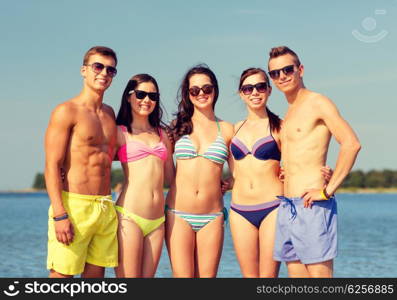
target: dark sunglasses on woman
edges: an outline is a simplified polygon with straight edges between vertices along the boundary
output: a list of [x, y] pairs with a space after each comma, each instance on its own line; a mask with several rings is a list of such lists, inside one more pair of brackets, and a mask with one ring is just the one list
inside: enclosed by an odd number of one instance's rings
[[197, 86], [192, 86], [194, 87], [189, 88], [189, 92], [191, 96], [195, 96], [194, 97], [199, 95], [201, 90], [202, 90], [204, 94], [211, 94], [213, 92], [214, 88], [214, 86], [209, 84], [205, 84], [207, 85], [203, 85], [201, 88]]
[[260, 82], [254, 85], [250, 84], [249, 84], [241, 86], [240, 90], [241, 90], [244, 95], [249, 95], [253, 93], [254, 88], [260, 93], [264, 93], [266, 92], [268, 88], [268, 84], [265, 82]]
[[132, 90], [128, 93], [130, 94], [135, 93], [137, 99], [143, 99], [147, 96], [148, 96], [150, 100], [155, 101], [159, 101], [160, 94], [156, 92], [147, 92], [139, 90]]

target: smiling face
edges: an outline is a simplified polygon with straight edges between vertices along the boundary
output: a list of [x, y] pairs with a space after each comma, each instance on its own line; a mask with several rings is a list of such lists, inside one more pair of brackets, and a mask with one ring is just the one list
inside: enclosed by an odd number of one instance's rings
[[[271, 88], [268, 84], [264, 74], [260, 72], [249, 76], [242, 82], [240, 90], [240, 96], [244, 101], [248, 107], [254, 110], [262, 109], [266, 106], [268, 98], [271, 93]], [[267, 83], [267, 88], [265, 91], [260, 87], [253, 88], [252, 86], [259, 84], [263, 87], [263, 83]], [[252, 90], [252, 93], [246, 94], [242, 91], [245, 89]]]
[[201, 109], [208, 108], [212, 109], [214, 100], [214, 89], [208, 94], [203, 91], [210, 91], [209, 86], [213, 86], [213, 84], [208, 76], [204, 74], [195, 74], [190, 77], [189, 82], [189, 89], [200, 88], [199, 93], [195, 96], [189, 93], [189, 98], [194, 106]]
[[87, 64], [81, 67], [81, 75], [83, 76], [85, 85], [91, 89], [99, 92], [103, 92], [111, 85], [112, 81], [112, 77], [107, 74], [107, 68], [103, 68], [103, 70], [99, 73], [95, 73], [91, 65], [94, 63], [100, 63], [106, 66], [110, 66], [115, 67], [116, 63], [114, 59], [110, 56], [106, 56], [99, 54], [94, 54], [89, 57]]
[[[279, 90], [284, 93], [289, 93], [298, 89], [303, 86], [303, 74], [304, 72], [303, 65], [297, 65], [294, 57], [290, 54], [285, 54], [274, 58], [270, 58], [268, 66], [269, 66], [269, 71], [279, 70], [279, 78], [272, 78], [272, 81]], [[286, 74], [281, 70], [287, 66], [293, 65], [293, 72], [290, 74]]]
[[[133, 116], [139, 115], [140, 116], [149, 116], [154, 110], [157, 104], [157, 102], [150, 99], [148, 94], [147, 96], [147, 93], [143, 99], [138, 98], [136, 93], [135, 92], [130, 95], [130, 96], [128, 100], [130, 103]], [[138, 85], [135, 89], [135, 91], [142, 91], [148, 93], [156, 93], [158, 92], [155, 85], [151, 82], [150, 81], [146, 82], [143, 82], [139, 84]]]

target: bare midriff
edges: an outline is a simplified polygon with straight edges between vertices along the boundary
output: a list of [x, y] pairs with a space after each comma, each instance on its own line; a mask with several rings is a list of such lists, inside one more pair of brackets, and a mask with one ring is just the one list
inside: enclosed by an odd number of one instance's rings
[[279, 161], [273, 160], [259, 160], [248, 154], [246, 157], [238, 161], [234, 160], [234, 171], [233, 175], [234, 179], [234, 184], [232, 192], [232, 199], [233, 203], [244, 205], [254, 205], [266, 202], [277, 200], [276, 196], [283, 195], [283, 185], [279, 178]]
[[184, 159], [177, 160], [177, 168], [175, 184], [171, 189], [168, 195], [167, 202], [168, 206], [181, 211], [200, 214], [220, 212], [223, 208], [223, 199], [221, 191], [221, 179], [223, 166], [202, 157], [195, 157], [197, 158], [182, 160]]
[[164, 213], [165, 200], [163, 188], [164, 174], [164, 162], [159, 158], [150, 154], [149, 156], [139, 160], [122, 164], [125, 176], [123, 186], [122, 192], [117, 200], [116, 204], [123, 207], [130, 212], [138, 215], [144, 218], [151, 219], [155, 219], [161, 217]]
[[283, 129], [282, 134], [282, 153], [283, 165], [285, 173], [284, 192], [287, 197], [299, 197], [308, 189], [322, 189], [325, 183], [323, 175], [321, 173], [321, 167], [325, 166], [328, 148], [331, 136], [329, 131], [325, 125], [317, 122], [313, 119], [306, 119], [304, 123], [297, 117], [292, 119]]

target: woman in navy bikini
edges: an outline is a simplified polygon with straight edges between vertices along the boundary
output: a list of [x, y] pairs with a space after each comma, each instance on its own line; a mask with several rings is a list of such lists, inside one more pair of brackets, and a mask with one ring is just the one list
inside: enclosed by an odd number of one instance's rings
[[[267, 108], [267, 102], [271, 92], [271, 87], [265, 71], [259, 68], [249, 68], [241, 74], [239, 85], [239, 93], [246, 106], [248, 113], [247, 119], [236, 123], [234, 128], [235, 134], [231, 141], [229, 165], [234, 179], [230, 217], [230, 225], [234, 246], [243, 276], [248, 277], [278, 277], [280, 263], [273, 259], [273, 251], [275, 232], [277, 211], [280, 201], [277, 196], [283, 195], [283, 184], [279, 177], [280, 171], [280, 132], [282, 120]], [[326, 178], [330, 169], [323, 167], [323, 173]]]
[[178, 111], [172, 126], [174, 130], [175, 138], [176, 177], [175, 182], [171, 187], [167, 197], [166, 230], [166, 242], [174, 277], [216, 277], [222, 250], [224, 234], [224, 222], [227, 214], [223, 203], [221, 187], [221, 180], [223, 165], [228, 160], [228, 148], [233, 132], [233, 125], [218, 119], [215, 115], [214, 110], [219, 91], [215, 75], [207, 66], [199, 65], [189, 70], [183, 79], [179, 92], [179, 100]]

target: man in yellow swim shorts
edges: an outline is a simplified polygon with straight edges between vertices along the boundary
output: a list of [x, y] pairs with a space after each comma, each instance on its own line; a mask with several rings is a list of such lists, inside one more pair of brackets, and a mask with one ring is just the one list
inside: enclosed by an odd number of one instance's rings
[[[88, 50], [84, 57], [83, 64], [80, 71], [83, 78], [83, 88], [79, 95], [57, 106], [52, 113], [45, 137], [45, 148], [46, 156], [45, 175], [46, 185], [51, 204], [49, 210], [48, 233], [48, 248], [47, 267], [50, 271], [49, 277], [58, 278], [64, 278], [79, 274], [86, 278], [93, 277], [97, 278], [104, 276], [105, 267], [115, 267], [118, 263], [117, 228], [117, 218], [111, 196], [110, 184], [111, 166], [115, 151], [117, 134], [114, 110], [103, 102], [104, 93], [111, 84], [116, 72], [117, 59], [116, 54], [111, 48], [97, 46]], [[64, 178], [62, 181], [61, 170], [64, 169]]]

